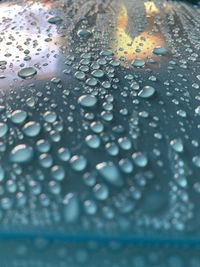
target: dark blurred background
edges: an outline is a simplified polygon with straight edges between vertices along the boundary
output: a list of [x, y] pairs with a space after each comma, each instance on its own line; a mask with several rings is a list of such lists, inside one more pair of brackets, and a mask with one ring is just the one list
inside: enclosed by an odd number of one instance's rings
[[[178, 0], [179, 1], [189, 2], [190, 3], [200, 5], [200, 0]], [[177, 0], [173, 0], [176, 1], [177, 1]]]

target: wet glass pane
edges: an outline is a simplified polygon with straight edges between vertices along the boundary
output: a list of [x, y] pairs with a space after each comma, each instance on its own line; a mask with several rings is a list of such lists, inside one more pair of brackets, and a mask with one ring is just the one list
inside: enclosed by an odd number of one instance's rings
[[[187, 266], [199, 267], [200, 263], [196, 249], [200, 236], [199, 226], [200, 222], [200, 63], [200, 11], [197, 1], [192, 4], [180, 1], [108, 0], [7, 1], [3, 0], [0, 4], [0, 238], [6, 241], [1, 250], [3, 255], [8, 255], [11, 247], [20, 248], [15, 250], [15, 260], [7, 266], [25, 266], [30, 256], [40, 249], [50, 255], [53, 250], [65, 256], [71, 253], [71, 266], [80, 266], [81, 261], [88, 266], [97, 266], [89, 256], [91, 250], [97, 256], [100, 266], [110, 266], [112, 258], [120, 252], [121, 262], [117, 261], [111, 266], [183, 266], [184, 258], [183, 250], [178, 254], [178, 248], [187, 246], [189, 256], [191, 247], [196, 247], [188, 260]], [[63, 252], [63, 246], [68, 246], [72, 240], [76, 248]], [[61, 267], [67, 261], [56, 257]], [[103, 243], [107, 249], [95, 249]], [[44, 258], [41, 264], [52, 265]], [[135, 251], [136, 258], [130, 256], [131, 252]], [[157, 250], [153, 251], [151, 245], [157, 246]], [[58, 243], [48, 244], [59, 239]], [[23, 258], [18, 261], [19, 253]], [[169, 261], [161, 262], [166, 257]], [[105, 262], [99, 260], [106, 257]]]

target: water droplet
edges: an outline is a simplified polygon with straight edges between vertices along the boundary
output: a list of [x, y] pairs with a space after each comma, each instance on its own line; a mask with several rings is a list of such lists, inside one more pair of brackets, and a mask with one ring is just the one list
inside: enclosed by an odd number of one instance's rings
[[51, 169], [51, 174], [54, 179], [58, 181], [62, 181], [64, 179], [65, 175], [65, 171], [63, 167], [58, 165], [54, 165]]
[[80, 38], [85, 39], [89, 39], [87, 38], [91, 37], [92, 34], [90, 30], [86, 28], [81, 28], [83, 29], [78, 30], [77, 34]]
[[49, 191], [53, 194], [55, 195], [59, 195], [61, 191], [61, 187], [59, 183], [57, 181], [53, 180], [51, 180], [48, 185], [49, 185]]
[[193, 164], [197, 167], [200, 168], [200, 156], [194, 156], [192, 159]]
[[93, 107], [96, 105], [97, 101], [96, 97], [92, 95], [81, 95], [83, 96], [79, 97], [78, 102], [82, 107], [88, 107], [86, 108]]
[[146, 66], [145, 65], [145, 61], [141, 59], [135, 59], [132, 63], [133, 66], [139, 68]]
[[79, 201], [77, 195], [73, 194], [74, 193], [70, 193], [65, 196], [63, 201], [64, 209], [64, 216], [65, 220], [67, 223], [71, 223], [75, 222], [79, 218], [80, 212]]
[[34, 77], [37, 73], [37, 70], [35, 68], [31, 67], [29, 67], [21, 69], [18, 73], [18, 76], [24, 79], [30, 79]]
[[92, 131], [95, 133], [101, 133], [104, 129], [104, 125], [99, 121], [94, 121], [96, 122], [92, 122], [90, 126]]
[[64, 149], [63, 147], [58, 150], [58, 155], [61, 160], [65, 162], [69, 160], [71, 156], [71, 153], [69, 149], [65, 148]]
[[94, 188], [93, 189], [95, 197], [99, 200], [105, 200], [107, 199], [109, 195], [109, 191], [107, 186], [103, 184], [96, 184]]
[[95, 214], [97, 210], [97, 206], [95, 202], [92, 200], [86, 200], [84, 203], [85, 212], [90, 215], [91, 215]]
[[106, 147], [106, 151], [107, 151], [109, 155], [113, 156], [117, 156], [119, 153], [119, 148], [114, 142], [111, 142], [107, 143], [105, 147]]
[[29, 137], [33, 137], [37, 136], [40, 132], [41, 131], [41, 127], [39, 123], [34, 121], [30, 121], [28, 122], [24, 125], [23, 130], [24, 134]]
[[94, 76], [96, 78], [102, 78], [104, 76], [104, 72], [102, 70], [98, 69], [99, 70], [95, 70], [91, 73], [93, 77]]
[[167, 51], [165, 48], [161, 47], [157, 47], [153, 49], [153, 53], [156, 55], [162, 55], [160, 56], [166, 55]]
[[75, 73], [75, 77], [79, 80], [81, 80], [81, 81], [85, 79], [86, 76], [84, 72], [80, 71], [78, 71]]
[[2, 198], [1, 201], [1, 205], [2, 209], [7, 210], [8, 210], [12, 207], [12, 203], [11, 199], [10, 199], [6, 197], [7, 198]]
[[57, 25], [61, 24], [62, 20], [63, 19], [58, 16], [54, 16], [56, 17], [52, 17], [48, 19], [48, 21], [50, 24], [54, 24]]
[[200, 116], [200, 106], [199, 106], [195, 109], [195, 113], [199, 116]]
[[11, 116], [11, 120], [13, 123], [20, 124], [24, 122], [26, 120], [27, 116], [27, 112], [23, 110], [16, 110], [12, 112]]
[[135, 164], [139, 167], [145, 167], [148, 163], [148, 159], [146, 155], [140, 152], [137, 152], [133, 154], [132, 157], [134, 161]]
[[131, 173], [133, 170], [134, 169], [133, 164], [129, 159], [121, 159], [119, 162], [119, 166], [124, 173]]
[[10, 160], [13, 162], [18, 163], [25, 163], [29, 161], [33, 158], [33, 148], [25, 144], [20, 144], [16, 146], [11, 150], [10, 156]]
[[41, 139], [37, 141], [36, 145], [39, 152], [44, 153], [48, 152], [49, 151], [51, 146], [50, 145], [50, 144], [48, 140]]
[[183, 146], [182, 140], [180, 139], [173, 139], [175, 140], [171, 140], [170, 143], [171, 146], [175, 151], [181, 153], [179, 152], [183, 152], [184, 147]]
[[97, 165], [96, 168], [98, 171], [102, 176], [105, 180], [113, 185], [117, 186], [121, 186], [123, 185], [123, 181], [119, 172], [119, 171], [113, 162], [102, 162]]
[[4, 137], [8, 131], [8, 127], [7, 124], [0, 122], [0, 138]]
[[123, 150], [130, 150], [132, 146], [131, 141], [126, 137], [121, 137], [123, 138], [119, 138], [118, 142], [120, 146]]
[[90, 78], [86, 80], [86, 84], [93, 87], [97, 85], [98, 82], [97, 79], [92, 77], [93, 78]]
[[81, 155], [77, 155], [73, 156], [70, 160], [70, 163], [72, 167], [75, 171], [82, 171], [86, 168], [87, 164], [87, 161], [85, 157]]
[[96, 178], [94, 174], [89, 173], [85, 173], [83, 177], [84, 182], [86, 185], [90, 187], [94, 186], [96, 182]]
[[91, 148], [95, 149], [99, 147], [100, 145], [100, 138], [96, 135], [88, 135], [85, 139], [88, 146]]
[[152, 97], [155, 93], [156, 92], [155, 88], [154, 88], [151, 86], [147, 86], [143, 87], [143, 88], [138, 94], [139, 97], [144, 98], [148, 98]]
[[57, 117], [57, 114], [54, 112], [52, 111], [48, 111], [44, 113], [43, 117], [46, 122], [51, 123], [55, 122]]
[[53, 159], [51, 155], [46, 153], [44, 153], [40, 155], [39, 158], [39, 162], [42, 167], [47, 168], [51, 167], [53, 163]]

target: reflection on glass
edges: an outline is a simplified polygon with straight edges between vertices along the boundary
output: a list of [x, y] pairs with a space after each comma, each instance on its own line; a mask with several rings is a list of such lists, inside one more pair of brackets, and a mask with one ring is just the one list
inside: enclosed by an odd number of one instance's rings
[[2, 22], [0, 30], [1, 34], [0, 41], [0, 45], [1, 61], [6, 61], [6, 70], [4, 70], [3, 75], [8, 79], [1, 79], [2, 85], [5, 81], [6, 86], [9, 78], [12, 82], [13, 78], [17, 78], [17, 72], [23, 67], [29, 67], [36, 66], [36, 68], [40, 70], [37, 77], [40, 79], [44, 79], [50, 77], [56, 70], [58, 63], [55, 55], [59, 52], [58, 49], [59, 36], [57, 32], [57, 27], [48, 23], [48, 19], [45, 15], [51, 6], [48, 2], [40, 3], [32, 3], [29, 7], [29, 3], [27, 1], [27, 6], [23, 6], [16, 4], [11, 6], [7, 3], [0, 3], [0, 7], [1, 11], [0, 16], [0, 21]]
[[[113, 49], [116, 54], [116, 59], [125, 58], [126, 61], [130, 62], [136, 58], [145, 59], [148, 57], [152, 56], [152, 52], [153, 48], [161, 46], [165, 44], [164, 36], [162, 34], [159, 30], [154, 32], [153, 28], [155, 24], [155, 16], [160, 14], [160, 11], [156, 4], [152, 2], [146, 2], [144, 3], [146, 14], [147, 22], [147, 26], [143, 32], [134, 38], [125, 31], [127, 27], [129, 18], [128, 17], [128, 12], [126, 6], [122, 5], [121, 9], [118, 15], [117, 22], [117, 26], [114, 38], [115, 40], [113, 44]], [[168, 11], [169, 8], [168, 5], [165, 5], [165, 11]], [[136, 24], [135, 27], [139, 27]]]

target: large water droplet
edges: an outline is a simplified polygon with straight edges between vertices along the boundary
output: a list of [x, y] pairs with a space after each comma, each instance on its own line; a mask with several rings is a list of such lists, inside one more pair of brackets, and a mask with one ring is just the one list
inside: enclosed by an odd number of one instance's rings
[[65, 175], [65, 171], [63, 167], [58, 165], [54, 165], [51, 169], [51, 174], [54, 179], [58, 181], [62, 181], [64, 179]]
[[44, 153], [40, 155], [39, 158], [39, 162], [42, 167], [47, 168], [51, 167], [53, 163], [53, 159], [51, 155], [46, 153]]
[[64, 161], [68, 161], [70, 159], [71, 155], [71, 153], [69, 149], [61, 147], [58, 151], [58, 155], [61, 160]]
[[25, 163], [31, 160], [33, 156], [34, 152], [33, 154], [33, 148], [25, 144], [20, 144], [16, 146], [11, 150], [10, 156], [10, 160], [13, 162], [18, 163]]
[[87, 164], [87, 161], [85, 157], [81, 155], [77, 155], [73, 156], [70, 160], [70, 163], [72, 167], [75, 171], [82, 171], [86, 168]]
[[84, 72], [80, 71], [78, 71], [75, 73], [75, 77], [79, 80], [81, 80], [81, 81], [85, 79], [86, 76]]
[[23, 128], [23, 131], [26, 136], [33, 137], [37, 136], [40, 132], [41, 131], [41, 127], [39, 123], [34, 121], [30, 121], [26, 123]]
[[113, 185], [117, 186], [121, 186], [123, 185], [123, 181], [120, 175], [119, 171], [113, 162], [102, 162], [97, 165], [96, 168], [98, 171], [102, 176], [105, 180]]
[[95, 70], [91, 73], [93, 77], [94, 76], [96, 78], [102, 78], [104, 76], [104, 72], [102, 70], [98, 69], [99, 70]]
[[27, 112], [23, 110], [16, 110], [12, 112], [11, 116], [11, 120], [13, 123], [20, 124], [24, 122], [26, 120], [27, 116]]
[[82, 107], [89, 107], [87, 108], [91, 107], [94, 107], [96, 105], [97, 101], [96, 97], [92, 95], [81, 95], [83, 96], [79, 97], [78, 102]]
[[77, 221], [78, 218], [80, 213], [79, 203], [77, 195], [73, 194], [74, 193], [70, 193], [66, 195], [63, 201], [64, 207], [64, 217], [66, 222], [71, 223]]
[[97, 210], [97, 206], [95, 202], [92, 200], [86, 200], [84, 203], [85, 212], [90, 215], [91, 215], [95, 214]]
[[148, 163], [148, 159], [146, 155], [140, 152], [137, 152], [133, 154], [132, 157], [134, 161], [135, 164], [139, 167], [145, 167]]
[[129, 159], [121, 159], [119, 162], [119, 166], [124, 173], [131, 173], [133, 170], [134, 169], [133, 164]]
[[55, 112], [51, 111], [48, 111], [44, 113], [43, 117], [46, 122], [51, 123], [55, 122], [56, 118], [57, 118], [57, 114]]
[[145, 61], [141, 59], [135, 59], [132, 63], [133, 66], [139, 68], [146, 66], [145, 65]]
[[100, 138], [98, 136], [93, 134], [94, 135], [89, 135], [85, 138], [87, 145], [91, 148], [95, 149], [99, 147], [100, 145]]
[[108, 187], [104, 184], [96, 184], [94, 188], [93, 189], [95, 197], [99, 200], [105, 200], [107, 199], [109, 195], [109, 191]]
[[175, 151], [181, 153], [179, 152], [183, 152], [184, 147], [183, 146], [182, 140], [180, 139], [173, 139], [175, 140], [171, 140], [170, 143], [171, 146]]
[[62, 20], [63, 19], [58, 16], [54, 16], [56, 17], [52, 17], [48, 19], [48, 22], [51, 24], [55, 24], [56, 25], [61, 24]]
[[147, 86], [143, 87], [143, 88], [138, 94], [139, 97], [144, 98], [148, 98], [152, 97], [155, 93], [156, 92], [155, 88], [154, 88], [151, 86]]
[[41, 139], [37, 141], [36, 145], [39, 152], [44, 153], [48, 152], [50, 150], [51, 146], [49, 142], [48, 141], [48, 140]]
[[161, 47], [157, 47], [153, 49], [153, 53], [156, 55], [163, 55], [161, 56], [166, 55], [167, 51], [165, 48]]
[[29, 67], [21, 69], [18, 73], [18, 76], [24, 79], [29, 79], [31, 78], [37, 74], [37, 70], [35, 68], [31, 67]]

